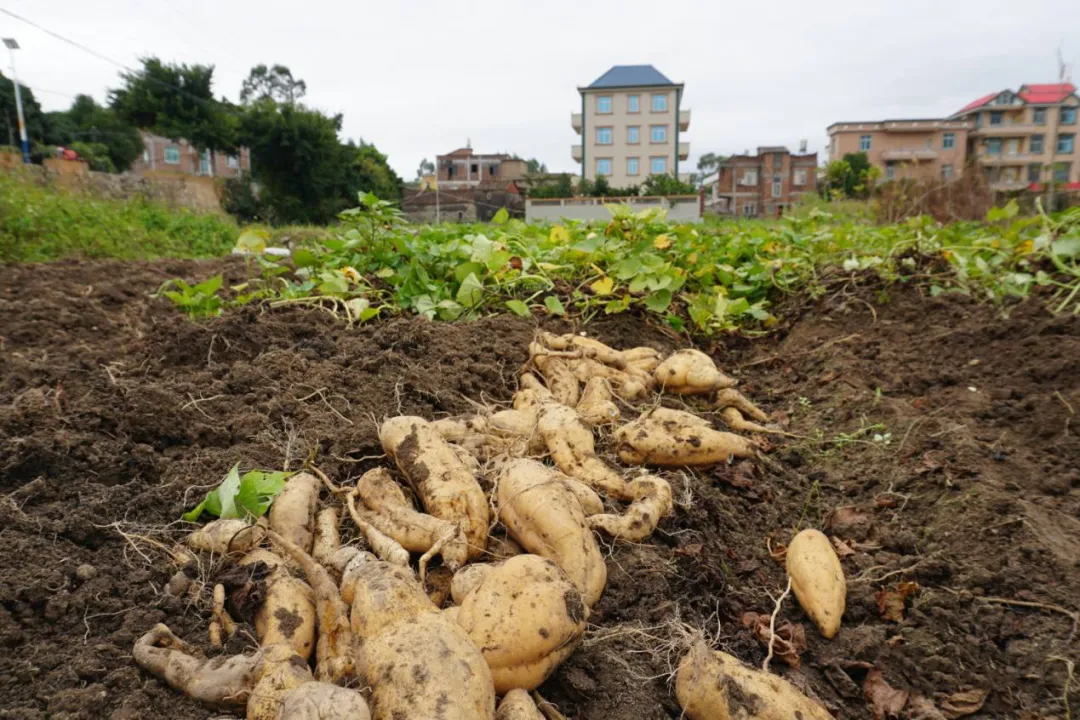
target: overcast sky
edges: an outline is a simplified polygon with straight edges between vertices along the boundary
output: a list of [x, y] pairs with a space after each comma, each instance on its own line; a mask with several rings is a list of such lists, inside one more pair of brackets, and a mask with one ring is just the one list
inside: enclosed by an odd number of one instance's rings
[[[1080, 80], [1080, 0], [776, 0], [766, 3], [557, 0], [327, 2], [315, 0], [0, 0], [1, 6], [130, 67], [150, 53], [168, 61], [215, 65], [216, 94], [234, 99], [252, 65], [281, 63], [308, 82], [307, 103], [330, 113], [344, 113], [344, 135], [375, 143], [405, 180], [414, 179], [419, 161], [464, 145], [468, 137], [478, 152], [504, 151], [541, 159], [552, 171], [578, 171], [569, 147], [577, 141], [569, 115], [581, 105], [576, 91], [616, 64], [652, 64], [674, 81], [686, 83], [683, 107], [694, 111], [685, 140], [691, 144], [691, 168], [703, 152], [733, 153], [761, 145], [796, 145], [806, 138], [812, 151], [826, 148], [825, 127], [834, 121], [946, 115], [989, 91], [1057, 80], [1056, 50], [1060, 45]], [[116, 67], [0, 13], [0, 36], [18, 38], [18, 74], [49, 110], [66, 108], [75, 93], [90, 93], [100, 100], [118, 81]]]

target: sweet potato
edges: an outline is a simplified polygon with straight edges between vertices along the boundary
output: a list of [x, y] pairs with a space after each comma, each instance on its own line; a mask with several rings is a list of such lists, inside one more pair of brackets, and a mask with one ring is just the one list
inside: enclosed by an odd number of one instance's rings
[[398, 542], [381, 531], [373, 524], [376, 519], [376, 514], [365, 507], [359, 506], [357, 500], [359, 494], [354, 491], [346, 496], [346, 505], [352, 519], [361, 531], [370, 547], [380, 559], [402, 566], [409, 566], [409, 553]]
[[605, 512], [603, 502], [599, 495], [590, 487], [584, 483], [567, 476], [563, 476], [560, 480], [575, 496], [578, 500], [583, 512], [587, 517]]
[[307, 664], [296, 656], [288, 645], [277, 644], [265, 646], [257, 684], [254, 687], [248, 700], [246, 716], [247, 720], [279, 720], [279, 713], [284, 698], [288, 693], [314, 681], [311, 671]]
[[222, 555], [231, 554], [243, 554], [260, 544], [265, 536], [265, 531], [260, 527], [239, 519], [218, 519], [206, 524], [186, 537], [185, 543], [193, 549]]
[[339, 512], [336, 507], [330, 507], [319, 511], [316, 516], [312, 552], [312, 557], [321, 564], [326, 565], [330, 562], [334, 554], [340, 547]]
[[315, 512], [321, 484], [315, 475], [305, 472], [300, 472], [290, 477], [281, 492], [270, 506], [268, 517], [270, 529], [308, 553], [312, 551]]
[[830, 639], [836, 635], [840, 627], [846, 601], [846, 580], [838, 557], [828, 537], [814, 529], [806, 529], [797, 534], [788, 545], [786, 557], [786, 569], [791, 579], [792, 589], [799, 603], [823, 636]]
[[481, 652], [491, 671], [496, 693], [501, 694], [515, 688], [535, 689], [575, 650], [585, 629], [588, 612], [577, 589], [562, 570], [551, 561], [536, 555], [524, 554], [492, 567], [462, 600], [457, 620]]
[[[542, 331], [538, 337], [539, 342], [546, 348], [560, 353], [574, 370], [578, 380], [584, 382], [590, 377], [597, 376], [597, 363], [620, 373], [617, 377], [621, 384], [628, 378], [633, 378], [635, 386], [640, 385], [647, 389], [651, 389], [654, 381], [650, 374], [651, 368], [647, 370], [632, 362], [631, 358], [639, 362], [645, 361], [650, 355], [648, 348], [635, 348], [630, 355], [623, 351], [619, 351], [595, 339], [582, 335], [556, 335]], [[581, 371], [581, 367], [589, 368], [584, 377]], [[583, 366], [581, 361], [586, 361]]]
[[494, 720], [545, 720], [545, 716], [539, 711], [528, 691], [521, 689], [513, 689], [506, 693], [499, 705]]
[[684, 349], [672, 354], [655, 368], [653, 375], [661, 388], [668, 392], [689, 395], [710, 395], [719, 390], [732, 387], [736, 384], [734, 380], [722, 373], [708, 355], [696, 349]]
[[263, 657], [263, 649], [251, 655], [225, 656], [208, 659], [201, 657], [195, 649], [174, 635], [166, 625], [158, 624], [136, 641], [133, 651], [134, 660], [140, 667], [197, 702], [219, 709], [243, 709], [258, 678], [258, 673]]
[[765, 422], [769, 419], [768, 415], [751, 402], [738, 391], [733, 388], [718, 390], [712, 401], [713, 407], [719, 409], [734, 409], [741, 415], [747, 415], [761, 422]]
[[436, 554], [441, 554], [444, 563], [453, 571], [465, 564], [468, 557], [468, 546], [457, 524], [416, 511], [398, 484], [385, 468], [375, 468], [367, 472], [357, 481], [356, 490], [366, 506], [376, 514], [369, 521], [382, 532], [391, 537], [407, 551], [425, 553], [420, 562], [422, 580], [428, 561]]
[[612, 392], [608, 380], [598, 377], [593, 377], [586, 382], [576, 409], [580, 417], [588, 424], [594, 426], [608, 425], [617, 422], [620, 418], [620, 412], [618, 407], [612, 399]]
[[490, 535], [488, 541], [487, 552], [485, 557], [490, 562], [499, 562], [520, 554], [524, 552], [520, 545], [510, 537], [495, 535]]
[[581, 419], [573, 408], [554, 403], [546, 403], [540, 407], [537, 429], [557, 467], [566, 475], [579, 480], [609, 497], [620, 499], [629, 499], [624, 481], [619, 473], [608, 466], [596, 456], [593, 432]]
[[673, 511], [672, 491], [668, 482], [656, 476], [648, 475], [632, 480], [628, 485], [628, 492], [631, 497], [631, 504], [623, 515], [607, 514], [595, 514], [587, 518], [587, 523], [590, 528], [601, 530], [611, 537], [623, 539], [632, 542], [640, 542], [651, 536], [659, 521]]
[[650, 347], [641, 346], [622, 351], [622, 354], [628, 365], [637, 369], [642, 372], [651, 374], [659, 364], [662, 359], [660, 352]]
[[301, 567], [314, 594], [318, 633], [316, 649], [316, 679], [343, 685], [356, 677], [357, 671], [354, 658], [355, 640], [350, 627], [348, 609], [339, 592], [336, 584], [328, 571], [301, 548], [273, 531], [267, 531], [271, 541]]
[[377, 560], [362, 553], [349, 566], [342, 581], [342, 596], [350, 599], [353, 632], [362, 639], [361, 661], [372, 689], [371, 698], [373, 717], [377, 720], [408, 718], [485, 719], [494, 715], [494, 691], [490, 672], [479, 650], [473, 645], [464, 629], [453, 621], [452, 614], [441, 612], [431, 602], [410, 570]]
[[370, 716], [367, 704], [359, 692], [326, 683], [313, 681], [301, 685], [285, 694], [281, 701], [279, 713], [274, 720], [369, 720]]
[[748, 667], [729, 654], [719, 651], [712, 651], [700, 640], [695, 642], [677, 669], [675, 688], [677, 700], [690, 720], [791, 720], [798, 717], [804, 720], [832, 720], [832, 716], [818, 703], [808, 698], [783, 678]]
[[398, 467], [409, 481], [428, 514], [456, 525], [461, 529], [468, 545], [468, 559], [476, 559], [483, 553], [489, 528], [489, 509], [485, 495], [475, 476], [442, 438], [423, 418], [404, 416], [386, 420], [380, 428], [380, 440], [387, 453], [393, 457]]
[[530, 359], [540, 375], [544, 378], [546, 386], [556, 401], [571, 407], [576, 406], [580, 396], [580, 386], [577, 378], [565, 360], [539, 343], [535, 342], [529, 345]]
[[478, 586], [497, 564], [491, 563], [469, 565], [457, 571], [454, 576], [451, 583], [451, 595], [455, 605], [460, 605], [468, 594]]
[[732, 458], [753, 457], [756, 453], [755, 446], [748, 440], [735, 434], [714, 430], [707, 422], [690, 413], [662, 408], [656, 408], [643, 414], [636, 420], [617, 429], [614, 434], [618, 456], [625, 463], [635, 465], [650, 465], [672, 467], [686, 467], [705, 466], [727, 462]]
[[262, 603], [256, 612], [254, 620], [257, 637], [261, 645], [286, 644], [305, 660], [309, 660], [315, 647], [315, 632], [317, 616], [315, 598], [312, 588], [304, 581], [291, 575], [284, 560], [276, 554], [261, 548], [255, 548], [240, 561], [239, 565], [252, 565], [259, 561], [272, 570], [266, 579], [265, 592]]
[[524, 459], [506, 461], [499, 469], [497, 498], [500, 518], [513, 538], [526, 550], [551, 560], [563, 570], [581, 593], [586, 604], [590, 606], [598, 600], [603, 591], [607, 576], [605, 563], [592, 533], [585, 525], [585, 517], [578, 500], [560, 479], [560, 473], [536, 461]]
[[585, 383], [594, 378], [602, 378], [608, 381], [615, 395], [625, 400], [630, 401], [642, 399], [646, 396], [654, 383], [653, 378], [646, 373], [639, 373], [630, 369], [622, 370], [610, 366], [589, 358], [582, 358], [567, 362], [574, 376], [580, 383]]

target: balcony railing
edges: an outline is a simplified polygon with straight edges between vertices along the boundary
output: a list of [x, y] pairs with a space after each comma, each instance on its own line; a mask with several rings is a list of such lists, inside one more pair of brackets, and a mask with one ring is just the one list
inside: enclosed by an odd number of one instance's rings
[[690, 152], [690, 144], [680, 142], [678, 145], [678, 155], [680, 160], [687, 160], [689, 156]]
[[691, 110], [687, 109], [680, 109], [679, 114], [679, 127], [680, 131], [687, 131], [691, 121]]
[[918, 149], [890, 149], [883, 151], [882, 156], [885, 160], [908, 161], [916, 161], [933, 160], [938, 157], [938, 151], [931, 149], [920, 148]]
[[1020, 190], [1029, 187], [1030, 183], [1023, 180], [1017, 180], [998, 180], [989, 182], [990, 188], [995, 191], [1007, 191]]
[[982, 164], [987, 165], [1001, 165], [1025, 163], [1038, 161], [1042, 161], [1045, 156], [1044, 152], [1035, 153], [1025, 152], [1011, 152], [989, 153], [984, 149], [979, 151], [976, 155], [977, 160]]
[[992, 136], [996, 137], [1007, 136], [1025, 136], [1034, 133], [1045, 132], [1047, 125], [1038, 125], [1031, 123], [1003, 123], [996, 125], [990, 125], [984, 122], [980, 127], [976, 128], [971, 132], [975, 136]]
[[582, 113], [572, 113], [571, 120], [572, 127], [579, 135], [582, 131]]
[[582, 160], [583, 153], [582, 150], [582, 145], [578, 144], [572, 146], [572, 156], [573, 160], [580, 163]]

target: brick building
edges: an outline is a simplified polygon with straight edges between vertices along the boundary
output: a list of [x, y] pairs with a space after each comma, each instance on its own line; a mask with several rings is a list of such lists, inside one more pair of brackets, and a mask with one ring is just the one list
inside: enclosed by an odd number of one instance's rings
[[843, 159], [844, 155], [862, 152], [866, 153], [869, 163], [882, 171], [881, 179], [885, 181], [904, 178], [950, 180], [961, 176], [964, 170], [969, 136], [974, 124], [964, 118], [947, 119], [897, 119], [862, 122], [840, 122], [829, 125], [829, 162]]
[[483, 183], [498, 182], [511, 182], [524, 177], [526, 168], [525, 161], [513, 158], [506, 153], [486, 154], [476, 154], [471, 147], [464, 147], [436, 157], [436, 175], [440, 187], [446, 189], [458, 189], [474, 187]]
[[757, 148], [756, 154], [733, 155], [720, 165], [718, 171], [703, 180], [706, 209], [718, 214], [724, 214], [740, 217], [779, 217], [805, 194], [815, 192], [817, 187], [817, 153], [793, 154], [784, 146], [765, 146]]
[[132, 164], [131, 171], [137, 174], [183, 174], [197, 176], [210, 176], [226, 178], [238, 177], [251, 172], [250, 150], [243, 148], [235, 155], [198, 150], [185, 140], [176, 141], [144, 131], [139, 131], [145, 145], [143, 155]]

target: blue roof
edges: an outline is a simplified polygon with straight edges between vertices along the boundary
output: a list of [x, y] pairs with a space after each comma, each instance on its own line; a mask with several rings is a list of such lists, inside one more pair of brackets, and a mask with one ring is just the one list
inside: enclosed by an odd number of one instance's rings
[[589, 86], [588, 89], [630, 87], [659, 86], [670, 86], [675, 84], [651, 65], [620, 65], [612, 67]]

